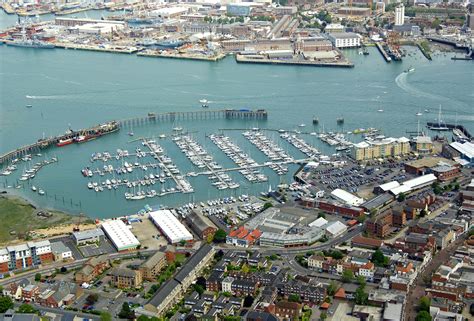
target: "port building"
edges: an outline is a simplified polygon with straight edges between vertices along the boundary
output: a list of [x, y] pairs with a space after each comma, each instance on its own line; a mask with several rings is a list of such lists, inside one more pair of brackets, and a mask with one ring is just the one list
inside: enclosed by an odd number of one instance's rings
[[331, 192], [331, 196], [338, 200], [343, 202], [348, 205], [355, 206], [357, 206], [361, 205], [364, 201], [363, 199], [352, 194], [344, 190], [340, 189], [336, 189]]
[[111, 241], [115, 247], [119, 251], [123, 251], [136, 249], [140, 244], [137, 238], [133, 234], [127, 225], [121, 220], [111, 220], [103, 223], [101, 227], [106, 235]]
[[354, 33], [340, 32], [336, 32], [338, 33], [332, 33], [328, 35], [328, 37], [336, 48], [343, 48], [360, 47], [361, 43], [361, 41], [360, 43], [361, 38], [358, 34]]
[[472, 167], [474, 164], [474, 143], [468, 142], [461, 143], [459, 142], [454, 142], [450, 144], [450, 146], [460, 153], [460, 158], [465, 160], [469, 162], [468, 167]]
[[193, 235], [189, 231], [173, 214], [170, 210], [160, 210], [149, 213], [149, 218], [166, 238], [172, 244], [178, 243], [182, 241], [189, 241], [193, 240]]

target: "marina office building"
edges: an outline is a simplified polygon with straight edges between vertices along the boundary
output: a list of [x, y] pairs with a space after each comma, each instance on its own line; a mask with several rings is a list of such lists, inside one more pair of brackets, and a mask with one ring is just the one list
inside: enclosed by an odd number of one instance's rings
[[354, 145], [351, 154], [352, 158], [358, 161], [365, 160], [369, 160], [379, 158], [399, 156], [409, 154], [411, 150], [410, 147], [410, 141], [407, 137], [395, 138], [390, 137], [379, 140], [369, 141], [365, 141], [355, 144]]

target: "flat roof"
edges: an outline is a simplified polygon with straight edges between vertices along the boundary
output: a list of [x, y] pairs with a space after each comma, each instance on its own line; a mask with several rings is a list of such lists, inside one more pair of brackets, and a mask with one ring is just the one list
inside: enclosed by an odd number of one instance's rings
[[188, 241], [193, 239], [193, 236], [188, 230], [173, 214], [170, 210], [157, 210], [159, 211], [150, 212], [149, 216], [154, 223], [154, 224], [158, 226], [160, 230], [164, 233], [171, 243], [177, 243], [181, 241]]
[[91, 229], [82, 231], [74, 232], [73, 231], [73, 236], [77, 241], [86, 240], [92, 238], [101, 237], [99, 236], [104, 236], [104, 232], [100, 229], [96, 228], [97, 229]]
[[60, 242], [55, 242], [51, 243], [51, 249], [53, 253], [60, 253], [71, 252], [71, 249], [64, 244], [63, 242], [59, 241]]
[[344, 190], [340, 189], [336, 189], [331, 192], [331, 195], [343, 201], [347, 204], [353, 205], [356, 206], [362, 204], [364, 200]]
[[136, 247], [140, 244], [137, 238], [133, 234], [123, 221], [119, 219], [120, 220], [110, 220], [102, 223], [102, 228], [109, 238], [119, 251], [122, 250]]
[[360, 36], [358, 34], [350, 32], [341, 32], [337, 33], [330, 33], [330, 36], [336, 39], [343, 39], [356, 38], [360, 38]]

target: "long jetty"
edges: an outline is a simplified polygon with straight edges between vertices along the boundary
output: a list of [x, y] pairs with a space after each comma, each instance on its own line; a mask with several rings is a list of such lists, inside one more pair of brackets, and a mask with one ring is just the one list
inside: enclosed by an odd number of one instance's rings
[[40, 138], [37, 142], [17, 148], [0, 156], [0, 165], [17, 158], [20, 158], [28, 154], [40, 152], [39, 151], [56, 145], [60, 140], [75, 139], [82, 135], [96, 138], [100, 136], [118, 131], [121, 127], [146, 125], [159, 122], [168, 121], [202, 120], [215, 119], [244, 119], [253, 120], [255, 119], [266, 120], [268, 116], [267, 111], [263, 109], [259, 109], [255, 111], [244, 109], [225, 109], [221, 110], [205, 110], [186, 112], [172, 112], [155, 114], [150, 112], [147, 116], [114, 121], [99, 125], [93, 127], [75, 131], [70, 131], [65, 134], [48, 138]]
[[253, 120], [255, 119], [266, 120], [268, 116], [267, 111], [263, 109], [259, 109], [255, 111], [244, 109], [235, 109], [213, 110], [203, 110], [187, 112], [173, 112], [154, 114], [156, 113], [149, 113], [147, 117], [140, 117], [127, 119], [119, 121], [119, 124], [124, 127], [129, 126], [138, 126], [152, 123], [168, 121], [174, 122], [175, 121], [203, 120], [222, 119], [244, 119]]

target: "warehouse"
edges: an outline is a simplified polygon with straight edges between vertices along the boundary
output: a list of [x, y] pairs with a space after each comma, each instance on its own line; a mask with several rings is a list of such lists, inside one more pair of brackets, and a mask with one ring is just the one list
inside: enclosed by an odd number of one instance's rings
[[470, 142], [461, 143], [459, 142], [454, 142], [450, 144], [450, 146], [460, 153], [461, 158], [469, 162], [468, 166], [472, 166], [474, 163], [474, 144]]
[[403, 185], [408, 187], [412, 189], [413, 190], [419, 189], [430, 185], [437, 180], [436, 176], [433, 174], [428, 174], [403, 182]]
[[364, 200], [344, 190], [340, 189], [336, 189], [331, 192], [331, 196], [345, 203], [346, 204], [354, 206], [358, 206], [364, 202]]
[[110, 220], [102, 223], [102, 228], [107, 236], [111, 241], [118, 251], [132, 250], [137, 248], [140, 244], [137, 239], [130, 230], [125, 224], [122, 220]]
[[375, 194], [379, 194], [387, 192], [394, 188], [398, 187], [401, 185], [396, 181], [392, 181], [380, 185], [374, 188], [374, 192]]
[[319, 218], [309, 224], [308, 226], [313, 227], [318, 227], [320, 228], [326, 225], [328, 222], [325, 218], [321, 217], [319, 217]]
[[179, 220], [173, 215], [171, 211], [167, 210], [158, 210], [160, 211], [151, 212], [149, 215], [150, 218], [155, 225], [164, 235], [170, 243], [174, 244], [183, 241], [188, 241], [193, 240], [193, 236]]
[[335, 221], [328, 224], [325, 229], [326, 229], [326, 233], [329, 237], [333, 237], [334, 238], [342, 234], [347, 231], [347, 226], [339, 221]]

